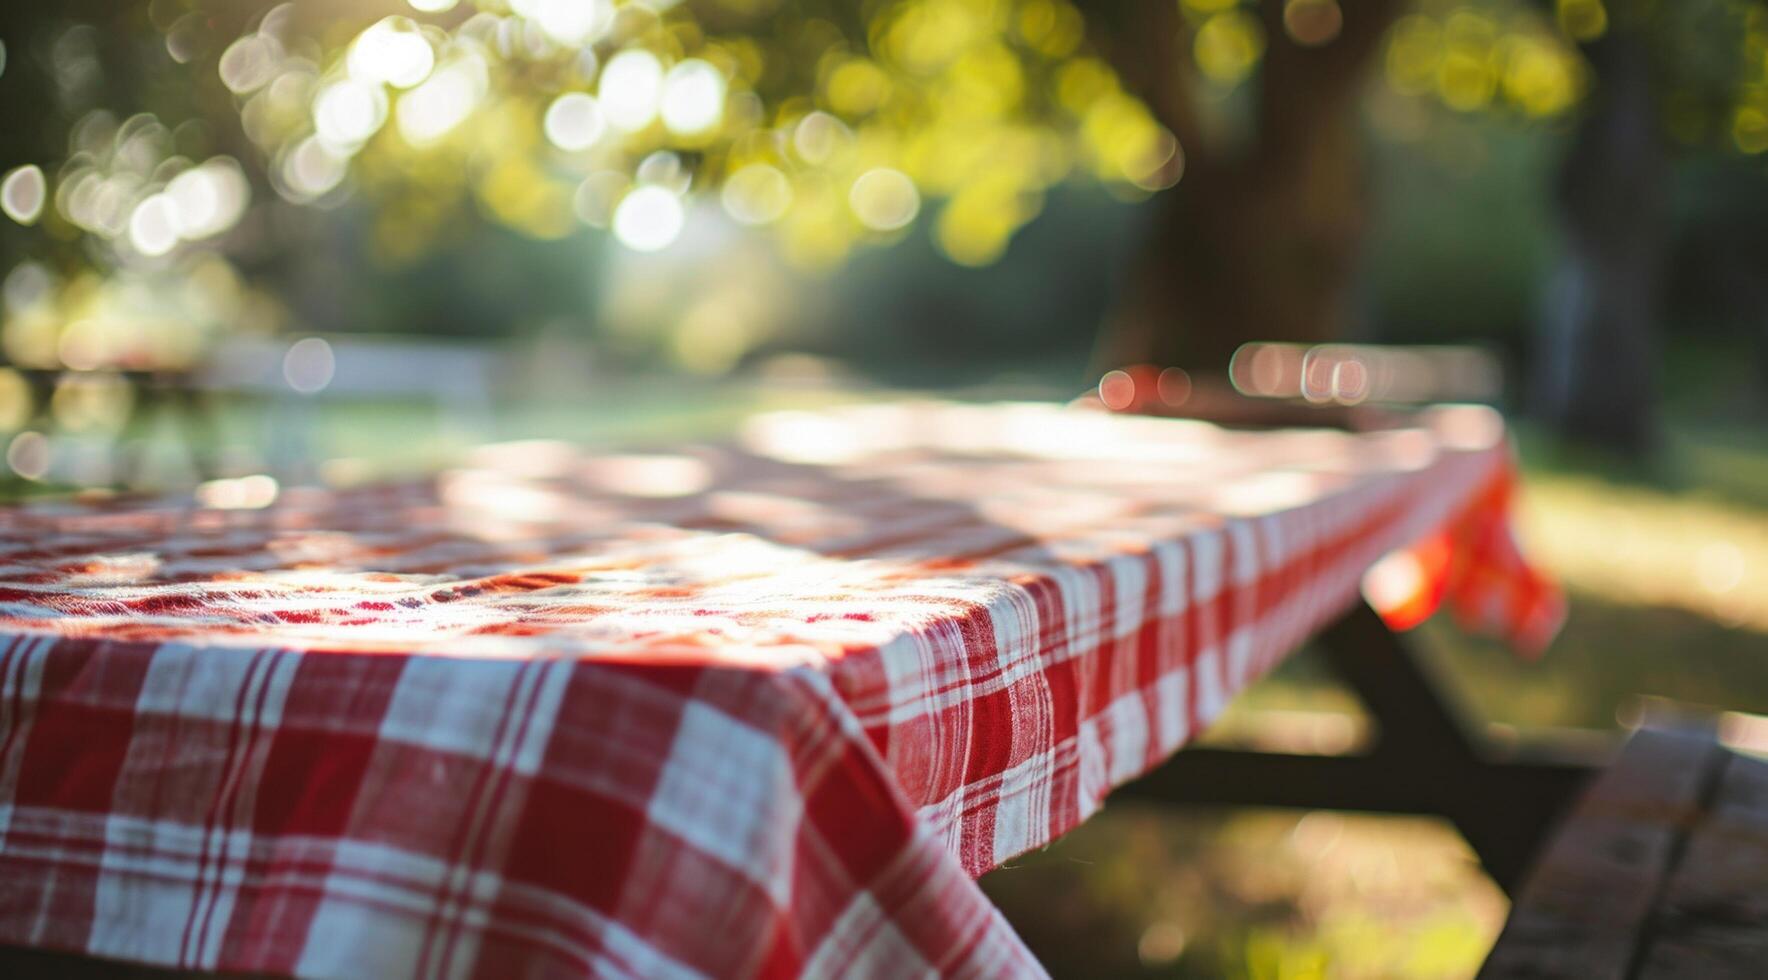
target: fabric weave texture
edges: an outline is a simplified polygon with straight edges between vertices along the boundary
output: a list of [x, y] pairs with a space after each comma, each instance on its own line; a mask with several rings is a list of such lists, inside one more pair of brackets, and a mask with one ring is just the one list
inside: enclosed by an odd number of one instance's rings
[[1414, 557], [1389, 612], [1417, 620], [1439, 601], [1524, 648], [1539, 648], [1557, 628], [1559, 593], [1521, 559], [1510, 533], [1511, 456], [1496, 417], [1473, 409], [1438, 409], [1399, 431], [1249, 431], [1044, 406], [928, 403], [760, 416], [735, 441], [611, 455], [545, 442], [490, 447], [435, 477], [352, 488], [283, 488], [266, 507], [237, 508], [242, 495], [53, 501], [0, 510], [0, 941], [177, 967], [324, 977], [1004, 976], [1042, 971], [971, 878], [1076, 826], [1117, 786], [1157, 765], [1291, 650], [1354, 603], [1365, 572], [1396, 549]]

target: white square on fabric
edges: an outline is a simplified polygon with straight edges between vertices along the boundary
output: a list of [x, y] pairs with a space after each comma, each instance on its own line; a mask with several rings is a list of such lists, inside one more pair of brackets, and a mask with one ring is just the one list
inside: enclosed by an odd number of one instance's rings
[[[256, 716], [257, 725], [274, 728], [279, 722], [284, 692], [293, 674], [293, 656], [246, 648], [196, 647], [179, 644], [164, 644], [154, 651], [136, 699], [136, 711], [145, 714], [169, 714], [183, 717], [228, 721], [235, 719], [236, 708], [243, 705], [248, 712], [257, 710], [259, 688], [268, 682], [273, 686], [270, 696], [263, 698], [262, 713]], [[250, 685], [245, 697], [239, 692]]]
[[1113, 579], [1114, 591], [1114, 614], [1109, 625], [1112, 639], [1121, 639], [1139, 630], [1148, 614], [1144, 607], [1148, 583], [1148, 571], [1143, 556], [1119, 556], [1109, 564]]
[[789, 900], [790, 875], [783, 872], [792, 859], [791, 851], [801, 818], [802, 804], [787, 754], [777, 741], [709, 706], [692, 702], [684, 709], [675, 741], [648, 809], [649, 819], [705, 853], [742, 872], [783, 905]]
[[1099, 581], [1093, 572], [1064, 566], [1050, 569], [1045, 572], [1057, 584], [1064, 614], [1064, 633], [1062, 646], [1059, 651], [1052, 651], [1052, 661], [1078, 656], [1103, 639], [1101, 619], [1103, 600]]
[[[449, 658], [414, 657], [406, 663], [380, 725], [380, 738], [484, 759], [498, 755], [519, 772], [534, 772], [568, 675], [568, 663], [554, 661], [523, 664], [515, 661], [472, 661]], [[520, 726], [505, 723], [505, 714], [518, 709], [531, 713], [521, 746], [507, 745]], [[497, 744], [501, 729], [504, 745]], [[511, 691], [519, 682], [521, 691]]]
[[1077, 777], [1079, 784], [1079, 793], [1084, 809], [1103, 797], [1112, 788], [1107, 772], [1105, 751], [1098, 732], [1098, 718], [1089, 718], [1081, 723], [1077, 736]]
[[1255, 581], [1260, 571], [1261, 556], [1253, 522], [1242, 519], [1233, 519], [1226, 524], [1226, 531], [1234, 546], [1234, 562], [1231, 572], [1233, 584], [1242, 585]]
[[1182, 742], [1188, 732], [1186, 715], [1187, 677], [1183, 668], [1165, 674], [1157, 680], [1154, 688], [1159, 748], [1164, 752]]
[[1222, 533], [1216, 530], [1200, 530], [1189, 539], [1195, 572], [1193, 582], [1193, 594], [1196, 602], [1203, 603], [1215, 598], [1222, 588], [1223, 556], [1224, 548]]
[[860, 892], [852, 900], [804, 966], [805, 976], [852, 976], [907, 977], [932, 975], [932, 967], [889, 920], [868, 893]]
[[[321, 977], [389, 977], [410, 975], [420, 956], [427, 918], [424, 909], [412, 908], [403, 914], [357, 901], [341, 900], [331, 897], [350, 890], [335, 878], [328, 880], [323, 898], [308, 928], [308, 942], [304, 948], [296, 971], [301, 975]], [[472, 957], [455, 956], [453, 973], [464, 974], [472, 963]]]
[[[925, 707], [920, 704], [928, 689], [928, 665], [932, 660], [921, 631], [901, 633], [878, 648], [877, 659], [882, 667], [888, 691], [888, 702], [891, 706], [910, 705], [913, 709], [912, 714], [917, 714]], [[898, 720], [893, 712], [891, 720]]]
[[[201, 830], [177, 824], [160, 824], [115, 814], [104, 820], [105, 848], [94, 896], [93, 927], [86, 950], [95, 955], [166, 964], [180, 962], [185, 931], [197, 898], [195, 882], [189, 881], [201, 839]], [[183, 857], [157, 857], [160, 852]]]
[[1018, 584], [1008, 584], [990, 597], [987, 608], [994, 636], [995, 652], [998, 663], [1009, 664], [1025, 659], [1024, 653], [1034, 651], [1043, 626], [1037, 604], [1027, 589]]
[[1161, 580], [1161, 587], [1158, 598], [1158, 614], [1163, 617], [1174, 617], [1188, 607], [1190, 600], [1188, 588], [1186, 553], [1182, 544], [1177, 541], [1160, 541], [1153, 546], [1153, 552], [1159, 564]]
[[633, 976], [651, 980], [703, 980], [705, 975], [670, 959], [652, 945], [639, 938], [617, 921], [595, 917], [598, 923], [597, 931], [603, 947], [609, 956], [595, 955], [590, 958], [592, 976]]
[[[1050, 752], [1042, 752], [1003, 773], [1000, 782], [1000, 793], [995, 806], [993, 845], [994, 862], [998, 864], [1042, 841], [1046, 834], [1042, 829], [1048, 825], [1049, 774], [1052, 764]], [[1041, 828], [1037, 834], [1033, 833], [1034, 821]]]
[[1141, 692], [1131, 691], [1114, 700], [1102, 713], [1109, 729], [1109, 777], [1113, 784], [1119, 784], [1140, 774], [1145, 766], [1149, 737], [1149, 719]]
[[1197, 716], [1193, 723], [1200, 729], [1213, 721], [1226, 706], [1227, 695], [1222, 689], [1220, 659], [1217, 649], [1211, 648], [1201, 652], [1196, 659], [1193, 670], [1194, 679], [1197, 686]]
[[[326, 874], [318, 906], [306, 931], [306, 940], [295, 972], [303, 976], [408, 976], [418, 961], [430, 917], [437, 903], [447, 869], [445, 863], [431, 856], [366, 842], [339, 840], [333, 859], [335, 866], [350, 872]], [[455, 956], [457, 973], [463, 961], [470, 966], [472, 958]]]
[[1245, 685], [1249, 677], [1252, 664], [1253, 634], [1258, 624], [1248, 623], [1237, 627], [1229, 636], [1226, 643], [1228, 653], [1229, 677], [1236, 690]]
[[1289, 558], [1288, 543], [1285, 538], [1283, 523], [1280, 515], [1270, 514], [1257, 518], [1258, 537], [1261, 545], [1260, 559], [1262, 567], [1266, 569], [1279, 569]]

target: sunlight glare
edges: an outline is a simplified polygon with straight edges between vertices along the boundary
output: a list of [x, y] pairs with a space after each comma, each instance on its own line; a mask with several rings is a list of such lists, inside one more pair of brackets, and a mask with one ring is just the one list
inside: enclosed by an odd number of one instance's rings
[[151, 195], [140, 202], [132, 212], [129, 223], [129, 239], [132, 246], [143, 255], [155, 257], [168, 253], [179, 242], [177, 209], [173, 199], [168, 194], [160, 193]]
[[614, 212], [612, 225], [615, 236], [625, 246], [636, 251], [651, 252], [662, 250], [674, 242], [679, 235], [685, 222], [684, 209], [678, 197], [664, 188], [643, 185], [625, 196]]
[[605, 131], [606, 125], [601, 108], [593, 96], [580, 92], [567, 92], [555, 99], [545, 113], [543, 126], [548, 139], [557, 147], [568, 152], [575, 152], [587, 149], [596, 143]]
[[249, 200], [250, 188], [242, 168], [231, 157], [214, 158], [173, 178], [167, 185], [165, 193], [173, 202], [178, 234], [187, 241], [213, 236], [232, 228], [243, 214]]
[[605, 0], [526, 0], [513, 5], [520, 13], [534, 21], [547, 36], [561, 45], [576, 46], [600, 37], [606, 30], [613, 18], [613, 6]]
[[609, 124], [622, 131], [631, 132], [646, 128], [656, 116], [663, 85], [663, 69], [656, 56], [644, 49], [628, 49], [612, 57], [603, 69], [598, 88], [598, 94], [604, 115]]
[[468, 57], [453, 62], [438, 70], [420, 85], [400, 97], [396, 110], [396, 124], [401, 136], [411, 145], [420, 146], [434, 142], [449, 134], [471, 114], [488, 88], [487, 68], [477, 57]]
[[343, 79], [328, 85], [315, 99], [313, 112], [316, 132], [327, 145], [339, 149], [351, 149], [363, 143], [377, 131], [386, 119], [386, 97], [379, 88], [354, 79]]
[[216, 509], [262, 509], [274, 502], [279, 492], [277, 481], [273, 477], [262, 474], [255, 474], [237, 478], [212, 480], [202, 484], [196, 490], [197, 501], [203, 506]]
[[347, 173], [347, 160], [335, 153], [316, 137], [308, 137], [287, 153], [281, 164], [280, 172], [287, 189], [297, 200], [309, 200], [322, 196], [339, 185]]
[[346, 68], [351, 78], [371, 84], [389, 84], [396, 88], [409, 89], [428, 77], [435, 64], [434, 52], [416, 24], [408, 18], [395, 16], [383, 19], [361, 33], [351, 46], [346, 59]]
[[661, 97], [661, 115], [666, 128], [679, 135], [693, 135], [703, 133], [716, 127], [723, 117], [726, 86], [723, 74], [708, 62], [698, 59], [688, 59], [673, 67], [666, 76]]

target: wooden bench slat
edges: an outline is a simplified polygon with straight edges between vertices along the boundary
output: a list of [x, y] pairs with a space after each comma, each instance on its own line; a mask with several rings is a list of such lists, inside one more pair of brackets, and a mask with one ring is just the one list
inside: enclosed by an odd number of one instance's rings
[[1704, 794], [1723, 760], [1724, 751], [1708, 732], [1641, 730], [1629, 740], [1616, 761], [1593, 781], [1535, 866], [1492, 953], [1479, 976], [1493, 978], [1624, 978], [1636, 958], [1639, 937], [1649, 920], [1679, 840], [1698, 815]]
[[1695, 828], [1670, 879], [1649, 936], [1640, 976], [1644, 980], [1695, 977], [1719, 979], [1768, 977], [1768, 762], [1729, 753], [1709, 812]]

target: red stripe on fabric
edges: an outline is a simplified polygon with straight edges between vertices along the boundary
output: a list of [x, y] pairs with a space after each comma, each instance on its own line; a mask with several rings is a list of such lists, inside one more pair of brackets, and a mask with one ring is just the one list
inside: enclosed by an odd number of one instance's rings
[[[531, 661], [533, 670], [539, 673], [526, 693], [514, 706], [519, 719], [510, 750], [505, 761], [499, 764], [494, 786], [486, 801], [487, 812], [482, 820], [478, 835], [465, 856], [465, 866], [475, 871], [484, 866], [482, 858], [489, 843], [498, 830], [497, 820], [505, 805], [517, 763], [530, 727], [536, 718], [534, 708], [546, 682], [546, 673], [553, 661]], [[473, 891], [471, 872], [464, 879], [460, 903], [448, 924], [441, 962], [437, 970], [438, 976], [448, 976]], [[529, 664], [524, 664], [524, 671], [518, 675], [518, 685], [525, 680]]]
[[209, 905], [197, 934], [193, 956], [200, 958], [219, 899], [220, 890], [225, 887], [226, 843], [233, 826], [233, 815], [230, 811], [237, 809], [239, 799], [247, 780], [255, 745], [264, 726], [264, 716], [271, 683], [282, 654], [276, 650], [266, 654], [263, 675], [257, 682], [257, 692], [250, 726], [244, 738], [237, 773], [219, 811], [223, 821], [223, 834], [217, 856], [216, 880], [209, 897]]
[[126, 760], [135, 723], [132, 706], [147, 672], [148, 657], [132, 647], [117, 648], [98, 640], [59, 640], [49, 655], [45, 655], [31, 729], [25, 743], [14, 800], [17, 806], [37, 806], [99, 814], [109, 811], [116, 782]]
[[[5, 639], [4, 649], [0, 653], [0, 685], [10, 685], [12, 689], [6, 707], [6, 732], [0, 739], [0, 777], [4, 776], [9, 766], [14, 744], [30, 725], [24, 711], [24, 692], [28, 654], [19, 652], [22, 645], [26, 650], [40, 640], [12, 636]], [[16, 665], [17, 678], [13, 677]]]
[[[471, 785], [463, 797], [466, 803], [460, 820], [445, 849], [440, 855], [444, 868], [443, 887], [427, 919], [415, 974], [421, 977], [429, 975], [428, 965], [443, 922], [461, 889], [470, 886], [471, 874], [461, 874], [463, 854], [469, 845], [476, 811], [482, 803], [482, 794], [496, 764], [489, 755], [475, 766], [475, 774]], [[530, 666], [531, 661], [522, 661], [503, 696], [497, 722], [490, 743], [493, 755], [502, 742], [510, 722], [522, 680]], [[456, 885], [456, 878], [465, 878], [466, 885]]]
[[504, 867], [508, 879], [566, 895], [612, 918], [617, 912], [623, 883], [646, 823], [646, 814], [620, 801], [544, 776], [530, 783], [517, 834], [513, 834]]
[[235, 695], [233, 709], [229, 718], [227, 735], [223, 741], [225, 752], [219, 770], [224, 775], [217, 785], [217, 794], [205, 811], [202, 837], [190, 915], [186, 919], [180, 943], [180, 966], [189, 965], [191, 935], [208, 889], [207, 878], [210, 851], [213, 845], [216, 817], [231, 790], [235, 756], [241, 752], [239, 733], [245, 702], [260, 664], [266, 658], [266, 651], [260, 650], [254, 652]]
[[[126, 705], [132, 705], [146, 675], [148, 659], [143, 650], [82, 640], [60, 643], [43, 660], [39, 692], [30, 729], [24, 739], [13, 801], [17, 808], [34, 806], [98, 816], [107, 812], [128, 752], [135, 720]], [[32, 894], [32, 929], [46, 943], [74, 949], [83, 948], [96, 924], [96, 878], [58, 875], [52, 871]]]
[[[1280, 567], [1260, 571], [1257, 606], [1252, 609], [1254, 619], [1261, 621], [1310, 581], [1294, 575], [1283, 589], [1280, 571], [1287, 566], [1333, 568], [1355, 549], [1370, 549], [1372, 541], [1380, 541], [1386, 528], [1408, 512], [1404, 498], [1384, 503], [1306, 549], [1293, 550]], [[1181, 661], [1194, 666], [1197, 653], [1204, 648], [1198, 629], [1208, 630], [1207, 621], [1218, 617], [1232, 619], [1224, 609], [1236, 601], [1229, 538], [1222, 535], [1221, 589], [1215, 599], [1199, 606], [1194, 603], [1183, 618], [1189, 648], [1181, 657]], [[999, 772], [982, 779], [969, 781], [958, 790], [968, 802], [960, 812], [965, 827], [990, 819], [998, 803]], [[1116, 640], [1106, 639], [1071, 659], [1082, 676], [1094, 675], [1104, 688], [1092, 696], [1108, 698], [1111, 688], [1109, 681]], [[1004, 859], [1010, 855], [993, 855], [991, 846], [986, 860], [973, 837], [965, 836], [960, 843], [960, 858], [967, 872], [976, 876], [992, 868], [996, 857]], [[1225, 632], [1216, 640], [1218, 679], [1223, 694], [1230, 697], [1236, 689], [1229, 678]], [[1199, 723], [1197, 698], [1199, 685], [1194, 678], [1188, 689], [1190, 727], [1194, 735]], [[1058, 826], [1053, 812], [1050, 824], [1052, 837], [1025, 845], [1035, 847], [1072, 828], [1074, 821]], [[1187, 548], [1192, 583], [1203, 566], [1194, 548]], [[1100, 716], [1109, 699], [1082, 716], [1082, 721]], [[1047, 676], [1039, 682], [1049, 684]]]
[[[530, 963], [537, 952], [555, 957], [586, 971], [592, 965], [589, 956], [601, 956], [620, 963], [625, 961], [606, 946], [601, 935], [575, 919], [566, 919], [534, 907], [510, 907], [482, 926], [485, 937], [502, 939], [524, 952], [519, 962]], [[316, 881], [270, 881], [241, 883], [241, 906], [272, 911], [296, 903], [312, 911], [321, 900], [344, 903], [401, 917], [413, 916], [411, 905], [354, 894], [339, 896], [329, 891], [324, 881], [328, 863], [313, 864]], [[94, 892], [99, 872], [97, 867], [69, 867], [56, 859], [4, 853], [0, 858], [7, 880], [38, 895], [70, 890]], [[271, 971], [281, 974], [294, 972], [299, 951], [275, 945], [279, 935], [258, 935], [260, 945], [241, 944], [221, 968], [231, 971]], [[429, 897], [427, 884], [385, 876], [367, 875], [340, 868], [331, 873], [347, 878], [404, 888], [414, 897]], [[104, 871], [129, 879], [180, 886], [192, 884], [189, 877], [135, 869], [124, 872]], [[30, 945], [85, 953], [84, 933], [72, 939], [52, 934]], [[568, 946], [532, 933], [553, 933], [575, 942]], [[495, 980], [507, 973], [476, 970], [473, 975]], [[21, 943], [30, 937], [8, 936]], [[52, 926], [62, 923], [58, 918], [48, 923]]]
[[878, 874], [912, 834], [913, 818], [900, 804], [891, 787], [873, 760], [851, 745], [839, 754], [827, 773], [804, 798], [804, 822], [829, 845], [852, 881], [863, 886]]

